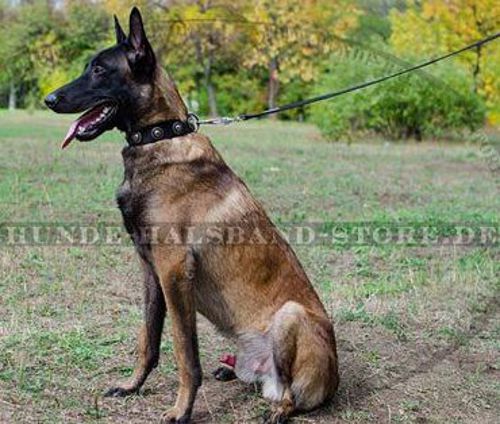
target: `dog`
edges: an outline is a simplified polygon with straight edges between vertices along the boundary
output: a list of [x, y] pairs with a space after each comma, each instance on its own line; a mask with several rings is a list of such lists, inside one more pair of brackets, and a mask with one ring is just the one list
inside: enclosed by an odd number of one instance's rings
[[[206, 136], [196, 132], [196, 121], [190, 115], [173, 81], [160, 66], [147, 38], [140, 12], [135, 7], [130, 13], [130, 30], [127, 36], [115, 15], [116, 45], [97, 53], [90, 61], [80, 77], [48, 95], [45, 100], [48, 107], [58, 113], [85, 113], [72, 124], [63, 142], [64, 148], [74, 139], [89, 141], [114, 128], [125, 132], [129, 145], [123, 149], [124, 179], [117, 193], [117, 202], [122, 214], [125, 227], [134, 243], [144, 274], [145, 300], [145, 321], [138, 337], [138, 360], [131, 379], [108, 389], [107, 396], [123, 396], [137, 392], [158, 363], [160, 343], [166, 311], [170, 313], [175, 358], [178, 366], [179, 385], [175, 405], [161, 417], [164, 422], [184, 423], [190, 420], [196, 393], [202, 381], [197, 339], [196, 314], [200, 313], [213, 323], [219, 331], [237, 341], [237, 356], [224, 359], [227, 366], [215, 374], [222, 379], [239, 378], [245, 382], [261, 383], [264, 397], [272, 403], [266, 421], [272, 423], [284, 423], [292, 413], [316, 408], [333, 395], [339, 383], [335, 336], [333, 326], [318, 296], [291, 248], [280, 234], [245, 184], [228, 166]], [[207, 236], [201, 244], [188, 235], [193, 228]], [[259, 242], [249, 242], [257, 233]]]

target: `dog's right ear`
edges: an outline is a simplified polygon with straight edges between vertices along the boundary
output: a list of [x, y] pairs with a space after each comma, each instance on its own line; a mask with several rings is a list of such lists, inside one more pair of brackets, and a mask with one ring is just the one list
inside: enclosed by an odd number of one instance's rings
[[120, 44], [126, 40], [126, 35], [122, 28], [116, 15], [114, 15], [114, 24], [115, 28], [116, 40], [117, 44]]
[[140, 69], [141, 74], [147, 73], [149, 71], [153, 71], [155, 67], [156, 61], [155, 55], [147, 37], [142, 20], [142, 16], [137, 7], [134, 7], [130, 13], [130, 32], [127, 40], [129, 47], [128, 57], [130, 65], [134, 68]]
[[130, 17], [130, 31], [127, 42], [129, 47], [129, 50], [127, 55], [131, 66], [134, 70], [138, 70], [143, 75], [148, 73], [154, 71], [156, 62], [155, 56], [152, 48], [147, 38], [144, 27], [141, 15], [137, 7], [134, 7], [131, 12]]

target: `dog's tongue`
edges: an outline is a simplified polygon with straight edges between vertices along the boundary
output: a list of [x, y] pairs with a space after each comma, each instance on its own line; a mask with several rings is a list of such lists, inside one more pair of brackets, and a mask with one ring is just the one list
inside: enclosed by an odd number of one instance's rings
[[61, 145], [62, 150], [66, 148], [76, 136], [79, 129], [83, 130], [90, 124], [94, 123], [98, 120], [101, 113], [106, 106], [102, 105], [96, 107], [85, 113], [72, 123]]
[[75, 137], [76, 135], [77, 130], [79, 126], [79, 120], [75, 120], [71, 125], [61, 145], [61, 149], [65, 149], [71, 142]]

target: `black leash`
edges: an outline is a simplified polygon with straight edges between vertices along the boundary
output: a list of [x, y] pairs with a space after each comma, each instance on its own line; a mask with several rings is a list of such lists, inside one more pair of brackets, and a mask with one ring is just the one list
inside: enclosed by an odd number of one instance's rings
[[500, 37], [500, 32], [499, 32], [460, 49], [422, 63], [382, 77], [372, 80], [334, 92], [328, 93], [307, 99], [290, 103], [285, 105], [265, 110], [261, 112], [250, 114], [243, 114], [232, 117], [221, 117], [205, 120], [199, 120], [197, 124], [201, 125], [210, 124], [215, 125], [220, 124], [225, 125], [237, 122], [258, 118], [288, 110], [297, 108], [352, 92], [380, 83], [431, 65], [469, 50], [480, 47], [485, 44], [491, 42]]

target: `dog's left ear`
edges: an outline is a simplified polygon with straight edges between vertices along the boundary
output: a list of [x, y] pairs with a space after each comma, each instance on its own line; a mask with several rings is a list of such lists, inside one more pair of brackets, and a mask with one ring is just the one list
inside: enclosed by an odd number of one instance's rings
[[130, 17], [130, 32], [128, 37], [129, 51], [127, 55], [132, 68], [138, 71], [142, 74], [154, 71], [156, 63], [155, 55], [146, 35], [141, 15], [137, 7], [134, 7], [131, 12]]
[[120, 44], [125, 41], [127, 37], [122, 28], [116, 15], [114, 15], [114, 20], [115, 30], [116, 40], [117, 44]]

